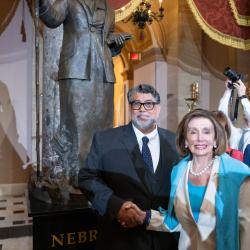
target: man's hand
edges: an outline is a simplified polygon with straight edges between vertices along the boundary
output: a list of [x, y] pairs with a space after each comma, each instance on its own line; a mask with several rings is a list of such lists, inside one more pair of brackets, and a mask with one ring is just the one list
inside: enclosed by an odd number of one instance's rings
[[137, 205], [130, 201], [126, 201], [125, 204], [124, 202], [118, 213], [118, 220], [122, 226], [123, 226], [127, 228], [132, 228], [139, 225], [142, 225], [145, 219], [146, 213], [147, 212], [142, 211]]

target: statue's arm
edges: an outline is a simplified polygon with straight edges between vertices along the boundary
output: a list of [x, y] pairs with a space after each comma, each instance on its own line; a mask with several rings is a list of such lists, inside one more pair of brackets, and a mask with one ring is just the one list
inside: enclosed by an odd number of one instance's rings
[[111, 51], [113, 57], [118, 55], [119, 53], [120, 55], [121, 50], [124, 46], [127, 39], [128, 40], [132, 38], [132, 36], [128, 33], [112, 33], [109, 35], [108, 44], [108, 45]]
[[116, 56], [116, 55], [120, 54], [121, 50], [124, 46], [125, 45], [125, 41], [130, 39], [132, 38], [131, 34], [127, 33], [116, 33], [115, 30], [115, 18], [114, 11], [109, 10], [108, 13], [110, 12], [111, 24], [110, 26], [109, 33], [107, 38], [107, 42], [109, 47], [111, 51], [112, 56]]
[[55, 4], [50, 4], [49, 0], [39, 0], [39, 12], [40, 18], [45, 24], [47, 26], [50, 28], [55, 28], [62, 24], [64, 21], [67, 15], [68, 9], [68, 0], [57, 0], [53, 3]]

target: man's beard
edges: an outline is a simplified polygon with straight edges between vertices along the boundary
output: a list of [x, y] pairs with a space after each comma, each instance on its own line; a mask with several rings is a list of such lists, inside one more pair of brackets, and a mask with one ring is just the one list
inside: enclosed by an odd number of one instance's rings
[[134, 126], [140, 130], [145, 130], [154, 128], [155, 124], [156, 124], [156, 120], [152, 118], [149, 119], [145, 121], [143, 121], [139, 119], [137, 118], [139, 117], [133, 117], [132, 120], [132, 124], [133, 122]]

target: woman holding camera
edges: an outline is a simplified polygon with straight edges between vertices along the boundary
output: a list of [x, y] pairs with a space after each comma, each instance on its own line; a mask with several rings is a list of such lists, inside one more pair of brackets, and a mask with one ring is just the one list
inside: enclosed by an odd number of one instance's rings
[[[244, 84], [240, 79], [236, 82], [232, 83], [232, 81], [228, 79], [225, 81], [226, 89], [220, 101], [219, 105], [218, 110], [222, 111], [227, 117], [231, 128], [231, 135], [229, 139], [229, 143], [231, 148], [237, 149], [243, 152], [244, 153], [244, 157], [243, 161], [250, 167], [250, 102], [247, 97], [246, 94], [246, 88]], [[232, 87], [231, 89], [232, 84], [234, 89], [236, 89], [237, 93], [237, 98], [238, 100], [241, 104], [243, 108], [243, 127], [241, 128], [236, 128], [233, 124], [229, 117], [228, 105], [231, 104]]]

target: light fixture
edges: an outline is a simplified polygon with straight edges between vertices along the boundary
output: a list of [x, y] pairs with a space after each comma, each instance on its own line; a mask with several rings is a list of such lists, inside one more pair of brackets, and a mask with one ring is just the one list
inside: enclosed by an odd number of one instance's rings
[[193, 82], [191, 85], [190, 92], [191, 90], [191, 97], [189, 98], [185, 98], [186, 106], [187, 104], [188, 110], [189, 112], [195, 109], [199, 101], [199, 84], [197, 82]]
[[[138, 7], [136, 9], [128, 18], [122, 21], [125, 22], [125, 23], [131, 20], [142, 32], [141, 33], [143, 36], [143, 29], [145, 28], [146, 24], [151, 24], [153, 20], [161, 21], [164, 16], [164, 9], [162, 6], [162, 1], [164, 0], [159, 0], [159, 6], [160, 4], [159, 11], [160, 12], [153, 12], [151, 9], [152, 5], [150, 2], [150, 0], [142, 0]], [[144, 38], [142, 37], [141, 37], [142, 39]]]

